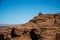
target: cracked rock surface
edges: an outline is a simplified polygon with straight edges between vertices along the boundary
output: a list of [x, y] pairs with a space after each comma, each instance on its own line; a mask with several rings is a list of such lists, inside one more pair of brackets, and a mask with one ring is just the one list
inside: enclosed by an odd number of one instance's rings
[[60, 40], [60, 13], [56, 14], [40, 14], [32, 19], [32, 21], [31, 19], [28, 23], [15, 26], [10, 26], [7, 28], [0, 28], [0, 40]]

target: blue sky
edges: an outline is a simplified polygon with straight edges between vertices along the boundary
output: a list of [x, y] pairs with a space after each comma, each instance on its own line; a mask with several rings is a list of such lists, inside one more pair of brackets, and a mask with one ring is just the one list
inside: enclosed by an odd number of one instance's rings
[[27, 22], [33, 18], [34, 16], [38, 15], [39, 12], [41, 12], [45, 14], [49, 13], [48, 14], [60, 13], [60, 0], [0, 0], [0, 24], [22, 24]]

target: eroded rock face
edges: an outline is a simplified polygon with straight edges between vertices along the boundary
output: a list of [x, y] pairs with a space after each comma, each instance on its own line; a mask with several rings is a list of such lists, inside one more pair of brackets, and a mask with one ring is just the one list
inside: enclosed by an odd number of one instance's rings
[[1, 32], [0, 34], [0, 39], [3, 40], [4, 40], [4, 36]]
[[[20, 25], [16, 26], [9, 27], [4, 29], [0, 29], [0, 40], [60, 40], [60, 35], [59, 37], [60, 33], [60, 14], [39, 14], [39, 15], [35, 17], [27, 23], [25, 24]], [[2, 30], [2, 31], [1, 32], [1, 30]]]

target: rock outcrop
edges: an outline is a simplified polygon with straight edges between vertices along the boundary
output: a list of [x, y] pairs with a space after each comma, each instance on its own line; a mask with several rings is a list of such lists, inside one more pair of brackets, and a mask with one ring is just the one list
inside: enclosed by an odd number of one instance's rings
[[0, 40], [60, 40], [60, 13], [56, 14], [40, 14], [32, 19], [32, 21], [31, 19], [28, 23], [16, 26], [10, 26], [7, 28], [0, 28]]

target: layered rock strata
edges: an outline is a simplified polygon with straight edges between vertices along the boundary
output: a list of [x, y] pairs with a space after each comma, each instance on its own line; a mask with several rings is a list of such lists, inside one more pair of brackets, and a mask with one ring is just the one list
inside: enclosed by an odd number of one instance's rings
[[32, 19], [32, 21], [31, 19], [28, 23], [16, 26], [10, 26], [7, 28], [0, 28], [0, 40], [60, 40], [60, 13], [56, 14], [40, 14]]

